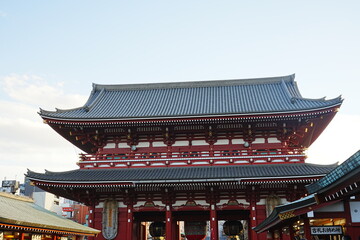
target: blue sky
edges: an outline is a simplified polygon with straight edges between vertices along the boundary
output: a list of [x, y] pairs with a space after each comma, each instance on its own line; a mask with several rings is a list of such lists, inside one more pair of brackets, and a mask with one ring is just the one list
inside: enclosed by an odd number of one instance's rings
[[77, 168], [75, 164], [79, 151], [43, 124], [37, 113], [39, 107], [46, 109], [79, 107], [84, 104], [92, 88], [92, 83], [111, 84], [253, 78], [296, 74], [296, 80], [303, 96], [310, 98], [332, 98], [342, 95], [345, 100], [341, 110], [323, 134], [308, 150], [309, 162], [324, 164], [343, 161], [360, 148], [358, 139], [360, 115], [359, 105], [360, 53], [360, 1], [213, 1], [64, 1], [10, 1], [0, 0], [0, 132], [0, 159], [1, 163], [0, 178], [21, 179], [27, 168], [37, 171], [49, 170], [58, 171]]

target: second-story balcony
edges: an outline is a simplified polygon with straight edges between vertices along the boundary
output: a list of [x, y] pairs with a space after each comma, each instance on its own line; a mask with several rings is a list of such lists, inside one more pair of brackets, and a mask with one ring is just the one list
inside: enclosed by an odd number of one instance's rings
[[115, 168], [144, 167], [171, 167], [188, 166], [211, 165], [245, 164], [285, 163], [295, 163], [304, 162], [306, 156], [302, 150], [296, 149], [271, 149], [267, 150], [263, 149], [247, 149], [245, 150], [227, 150], [205, 151], [186, 151], [176, 152], [154, 151], [149, 152], [139, 151], [133, 151], [126, 153], [108, 153], [86, 154], [80, 154], [80, 160], [77, 164], [82, 168]]

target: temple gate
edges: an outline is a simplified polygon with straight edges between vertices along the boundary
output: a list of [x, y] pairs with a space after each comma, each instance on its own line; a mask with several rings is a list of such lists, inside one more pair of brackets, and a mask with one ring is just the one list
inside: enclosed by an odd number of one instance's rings
[[153, 239], [179, 240], [185, 234], [187, 239], [204, 239], [219, 240], [227, 234], [233, 239], [266, 240], [266, 233], [257, 234], [251, 229], [264, 220], [274, 207], [300, 198], [306, 194], [304, 186], [317, 180], [336, 167], [335, 165], [318, 165], [305, 163], [306, 149], [315, 141], [337, 112], [342, 102], [341, 98], [329, 99], [309, 99], [301, 97], [293, 75], [282, 77], [236, 80], [117, 85], [93, 85], [93, 90], [86, 104], [76, 109], [49, 111], [41, 110], [40, 114], [46, 124], [83, 151], [78, 162], [79, 168], [73, 171], [36, 173], [29, 170], [27, 175], [36, 186], [53, 193], [91, 206], [90, 226], [103, 231], [96, 239], [148, 240], [152, 234]]

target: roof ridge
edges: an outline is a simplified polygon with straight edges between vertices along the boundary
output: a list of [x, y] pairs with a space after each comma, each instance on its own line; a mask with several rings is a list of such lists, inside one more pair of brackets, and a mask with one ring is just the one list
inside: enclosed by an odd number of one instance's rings
[[33, 203], [34, 201], [34, 200], [26, 196], [15, 195], [8, 193], [4, 192], [0, 192], [0, 196], [3, 197], [4, 197], [17, 200], [25, 202], [29, 202]]
[[83, 106], [85, 110], [86, 111], [88, 112], [99, 100], [104, 94], [105, 91], [107, 91], [103, 88], [98, 95], [91, 103], [89, 102], [88, 102]]
[[289, 82], [294, 81], [295, 77], [295, 73], [291, 75], [274, 77], [256, 78], [239, 79], [217, 80], [193, 81], [168, 82], [156, 83], [150, 83], [128, 84], [99, 84], [93, 83], [93, 90], [98, 91], [102, 89], [111, 90], [138, 90], [161, 89], [186, 88], [210, 87], [225, 86], [247, 85], [264, 84], [278, 83], [282, 81]]
[[305, 100], [319, 101], [324, 102], [322, 101], [327, 101], [340, 100], [341, 102], [345, 99], [342, 99], [342, 95], [338, 95], [340, 96], [330, 99], [326, 99], [326, 96], [325, 96], [321, 98], [314, 98], [316, 99], [312, 98], [297, 97], [293, 97], [294, 99]]

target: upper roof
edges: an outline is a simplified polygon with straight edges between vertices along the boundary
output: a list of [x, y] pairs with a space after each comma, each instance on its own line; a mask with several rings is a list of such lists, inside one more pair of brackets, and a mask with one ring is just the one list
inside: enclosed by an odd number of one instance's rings
[[306, 111], [325, 108], [337, 105], [342, 102], [341, 97], [329, 100], [322, 99], [307, 99], [302, 97], [294, 80], [295, 75], [278, 77], [234, 80], [183, 82], [140, 84], [114, 85], [105, 85], [93, 84], [93, 89], [88, 100], [84, 106], [78, 108], [66, 110], [47, 111], [40, 109], [40, 115], [45, 118], [73, 120], [77, 121], [84, 120], [108, 120], [166, 118], [178, 118], [202, 116], [220, 116], [254, 114], [263, 114]]
[[360, 171], [360, 150], [359, 150], [340, 165], [329, 173], [324, 177], [318, 181], [310, 185], [306, 186], [307, 189], [309, 193], [317, 193], [321, 192], [326, 191], [327, 188], [336, 186], [338, 184], [352, 177], [359, 175]]
[[121, 182], [144, 183], [152, 183], [156, 182], [160, 183], [171, 182], [184, 182], [189, 181], [193, 182], [200, 181], [226, 181], [233, 180], [237, 181], [244, 180], [253, 180], [270, 179], [273, 181], [276, 179], [284, 179], [306, 177], [323, 176], [336, 167], [335, 165], [320, 165], [314, 164], [300, 163], [298, 164], [245, 165], [225, 166], [201, 166], [188, 168], [182, 167], [160, 168], [135, 168], [123, 169], [119, 168], [113, 169], [80, 169], [64, 172], [52, 172], [38, 173], [28, 170], [27, 177], [31, 180], [35, 180], [49, 182], [60, 182], [69, 184], [76, 183], [117, 183]]
[[8, 193], [0, 193], [0, 222], [3, 224], [9, 224], [24, 227], [29, 230], [34, 228], [33, 232], [38, 228], [50, 230], [55, 231], [64, 231], [70, 234], [79, 235], [94, 235], [99, 233], [100, 231], [77, 223], [68, 219], [62, 217], [39, 206], [34, 203], [32, 199], [24, 197], [18, 196], [13, 195]]

